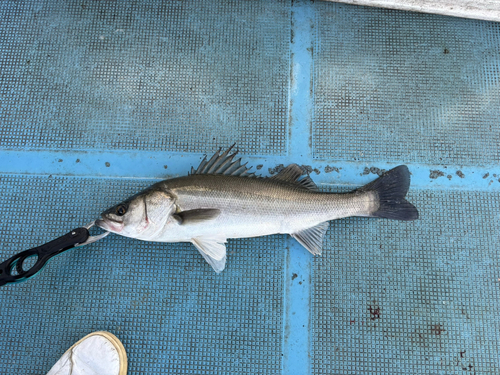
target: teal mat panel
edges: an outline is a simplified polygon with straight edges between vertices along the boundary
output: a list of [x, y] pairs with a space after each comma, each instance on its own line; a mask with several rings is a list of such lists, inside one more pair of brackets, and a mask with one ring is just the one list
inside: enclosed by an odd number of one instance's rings
[[[129, 374], [177, 373], [182, 374], [249, 373], [276, 374], [281, 367], [283, 299], [284, 236], [274, 236], [245, 240], [230, 240], [228, 246], [228, 269], [217, 276], [191, 244], [169, 244], [142, 242], [118, 236], [109, 236], [104, 240], [93, 245], [73, 250], [55, 258], [33, 279], [23, 283], [5, 286], [0, 289], [0, 313], [3, 332], [0, 338], [0, 362], [3, 372], [13, 374], [44, 374], [72, 344], [85, 335], [96, 330], [107, 330], [117, 335], [126, 347], [129, 362]], [[0, 246], [2, 258], [10, 257], [20, 250], [41, 244], [97, 216], [100, 211], [122, 198], [152, 183], [145, 180], [51, 177], [22, 177], [1, 175], [0, 180], [1, 233]]]
[[359, 218], [341, 220], [334, 222], [326, 240], [329, 251], [314, 262], [313, 305], [313, 374], [457, 374], [462, 373], [495, 374], [500, 372], [500, 362], [498, 358], [500, 319], [496, 312], [500, 310], [500, 262], [496, 253], [500, 243], [498, 218], [500, 206], [496, 193], [465, 191], [442, 191], [421, 190], [411, 193], [411, 200], [420, 208], [421, 220], [411, 223], [385, 222]]
[[72, 149], [208, 151], [237, 142], [242, 151], [260, 154], [284, 154], [287, 142], [290, 14], [290, 7], [287, 1], [229, 2], [171, 1], [128, 3], [81, 1], [14, 2], [7, 1], [0, 4], [0, 40], [2, 83], [0, 146], [8, 148], [27, 147], [31, 148]]
[[413, 179], [409, 197], [421, 211], [421, 220], [409, 223], [357, 218], [332, 222], [324, 242], [322, 257], [313, 257], [287, 235], [229, 241], [227, 270], [217, 276], [190, 244], [158, 244], [110, 236], [97, 243], [56, 256], [34, 280], [0, 288], [0, 373], [44, 374], [76, 340], [95, 330], [109, 330], [122, 340], [129, 356], [129, 374], [458, 374], [496, 374], [500, 372], [498, 341], [500, 266], [496, 257], [499, 246], [500, 134], [500, 25], [495, 23], [311, 1], [149, 1], [134, 3], [47, 0], [43, 2], [1, 2], [0, 12], [0, 262], [18, 252], [43, 243], [96, 219], [101, 211], [158, 180], [186, 174], [206, 154], [236, 143], [244, 160], [265, 176], [273, 175], [289, 162], [303, 165], [322, 191], [345, 191], [361, 186], [397, 164], [408, 164]]
[[314, 105], [313, 150], [314, 158], [354, 161], [416, 163], [435, 165], [488, 165], [499, 162], [500, 89], [499, 84], [500, 65], [498, 51], [500, 43], [500, 24], [496, 23], [432, 15], [338, 4], [317, 3], [317, 27], [314, 60]]

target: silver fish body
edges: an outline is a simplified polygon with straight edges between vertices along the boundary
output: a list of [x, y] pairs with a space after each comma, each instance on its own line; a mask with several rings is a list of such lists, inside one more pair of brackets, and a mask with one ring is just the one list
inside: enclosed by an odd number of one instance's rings
[[180, 212], [206, 208], [217, 208], [221, 213], [214, 219], [197, 222], [186, 226], [177, 224], [175, 230], [166, 227], [157, 237], [149, 240], [168, 242], [189, 242], [194, 237], [210, 235], [215, 232], [226, 238], [246, 238], [281, 233], [291, 234], [313, 227], [323, 222], [350, 216], [368, 216], [379, 208], [373, 192], [342, 194], [330, 194], [313, 191], [276, 179], [250, 178], [219, 175], [193, 175], [162, 182], [156, 185], [175, 197], [176, 207]]
[[323, 236], [328, 227], [328, 221], [353, 216], [383, 217], [402, 220], [414, 220], [419, 216], [416, 208], [404, 199], [409, 186], [409, 172], [405, 165], [397, 167], [378, 179], [362, 188], [350, 193], [338, 194], [319, 192], [310, 178], [304, 175], [301, 168], [293, 163], [275, 176], [268, 178], [254, 177], [239, 161], [233, 162], [234, 153], [230, 155], [229, 150], [221, 155], [217, 153], [210, 161], [204, 160], [199, 167], [188, 176], [162, 181], [104, 212], [96, 224], [104, 229], [118, 234], [143, 240], [165, 242], [192, 242], [217, 273], [225, 268], [226, 254], [225, 243], [228, 238], [246, 238], [281, 233], [289, 233], [313, 254], [320, 254]]

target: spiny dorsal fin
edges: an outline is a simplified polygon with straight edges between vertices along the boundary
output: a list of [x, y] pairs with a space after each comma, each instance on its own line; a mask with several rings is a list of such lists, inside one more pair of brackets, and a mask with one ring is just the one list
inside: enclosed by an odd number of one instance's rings
[[296, 233], [290, 234], [294, 238], [310, 252], [314, 255], [321, 255], [323, 238], [329, 226], [329, 222], [323, 222], [311, 228], [306, 229]]
[[213, 237], [197, 237], [192, 239], [192, 242], [199, 251], [203, 257], [212, 267], [217, 274], [223, 271], [225, 267], [226, 257], [226, 248], [224, 243], [226, 242], [226, 238], [219, 236], [215, 236]]
[[[271, 177], [271, 179], [275, 179], [284, 181], [295, 184], [304, 188], [315, 191], [319, 191], [316, 185], [309, 176], [305, 174], [302, 168], [296, 164], [291, 164], [285, 168], [276, 175]], [[305, 176], [302, 178], [300, 177]]]
[[238, 152], [236, 151], [230, 154], [230, 152], [234, 146], [233, 144], [230, 148], [221, 154], [222, 148], [214, 154], [208, 162], [206, 155], [197, 169], [191, 168], [191, 175], [198, 174], [214, 174], [231, 176], [254, 177], [255, 173], [248, 171], [253, 167], [246, 167], [247, 163], [241, 165], [241, 158], [235, 161], [232, 160]]

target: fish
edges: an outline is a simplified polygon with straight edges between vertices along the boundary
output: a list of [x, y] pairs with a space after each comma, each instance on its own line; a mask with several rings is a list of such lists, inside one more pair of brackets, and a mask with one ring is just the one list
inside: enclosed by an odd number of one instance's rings
[[204, 158], [196, 170], [192, 167], [189, 175], [161, 181], [104, 211], [95, 224], [104, 230], [123, 236], [141, 240], [171, 243], [180, 242], [191, 242], [217, 274], [222, 272], [226, 265], [226, 244], [228, 239], [257, 237], [275, 234], [289, 234], [314, 255], [321, 255], [323, 238], [329, 226], [329, 221], [352, 216], [382, 218], [407, 221], [416, 220], [419, 216], [417, 208], [405, 199], [410, 186], [410, 172], [406, 165], [397, 166], [366, 185], [348, 193], [337, 194], [320, 191], [309, 175], [296, 164], [290, 164], [272, 177], [257, 176], [246, 163], [242, 164], [241, 158], [234, 160], [238, 151], [232, 151], [234, 145], [223, 152], [220, 148], [210, 159]]

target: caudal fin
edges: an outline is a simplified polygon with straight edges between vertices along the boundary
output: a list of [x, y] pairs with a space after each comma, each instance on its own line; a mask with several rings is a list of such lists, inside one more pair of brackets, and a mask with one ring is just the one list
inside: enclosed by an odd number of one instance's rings
[[366, 185], [358, 190], [367, 192], [370, 191], [375, 192], [379, 200], [379, 206], [378, 210], [370, 214], [370, 216], [384, 218], [399, 220], [409, 221], [418, 219], [419, 215], [415, 206], [408, 202], [405, 198], [410, 185], [410, 173], [406, 165], [401, 165], [392, 169], [374, 181]]

